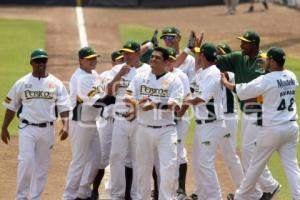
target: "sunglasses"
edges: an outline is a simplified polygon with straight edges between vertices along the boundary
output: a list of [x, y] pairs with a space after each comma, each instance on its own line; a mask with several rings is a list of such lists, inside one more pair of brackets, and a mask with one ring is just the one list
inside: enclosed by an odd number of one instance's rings
[[167, 35], [163, 37], [163, 40], [170, 41], [174, 40], [175, 36], [169, 35]]
[[39, 58], [35, 59], [32, 61], [38, 64], [43, 63], [41, 64], [46, 64], [48, 60], [47, 58]]

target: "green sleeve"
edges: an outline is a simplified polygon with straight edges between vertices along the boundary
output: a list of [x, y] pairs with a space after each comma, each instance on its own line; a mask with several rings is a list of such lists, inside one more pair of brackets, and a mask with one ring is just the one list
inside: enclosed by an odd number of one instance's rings
[[217, 57], [217, 66], [222, 72], [225, 71], [229, 71], [235, 73], [236, 69], [235, 68], [236, 62], [236, 58], [239, 53], [237, 52], [232, 52], [234, 53], [230, 53], [225, 55], [221, 55]]

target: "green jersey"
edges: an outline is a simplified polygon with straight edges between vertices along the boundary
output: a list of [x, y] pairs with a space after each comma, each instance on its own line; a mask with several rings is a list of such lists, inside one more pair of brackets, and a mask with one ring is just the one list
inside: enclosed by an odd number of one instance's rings
[[[243, 83], [247, 83], [251, 81], [259, 76], [264, 74], [266, 73], [265, 71], [260, 65], [259, 59], [257, 57], [253, 58], [250, 58], [250, 57], [246, 55], [242, 55], [241, 51], [237, 51], [225, 55], [219, 56], [218, 56], [217, 60], [217, 64], [218, 68], [222, 71], [230, 71], [234, 73], [235, 75], [235, 82], [236, 84]], [[244, 107], [247, 101], [242, 102], [241, 100], [240, 103], [240, 107], [242, 111], [248, 112], [244, 109], [252, 109], [251, 113], [255, 111], [252, 110], [260, 110], [260, 105], [253, 105], [253, 100], [251, 104], [251, 106]], [[259, 100], [255, 101], [259, 104]]]

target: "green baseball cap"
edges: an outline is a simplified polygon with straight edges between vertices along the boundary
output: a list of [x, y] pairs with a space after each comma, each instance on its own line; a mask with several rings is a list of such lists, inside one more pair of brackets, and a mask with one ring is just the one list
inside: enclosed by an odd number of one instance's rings
[[251, 31], [247, 31], [243, 36], [241, 36], [237, 38], [243, 41], [251, 43], [256, 43], [254, 44], [259, 45], [260, 41], [260, 39], [259, 35], [255, 32]]
[[267, 54], [267, 58], [271, 58], [279, 64], [282, 65], [284, 64], [286, 55], [282, 48], [276, 47], [272, 47], [268, 50]]
[[227, 54], [232, 52], [232, 50], [228, 44], [224, 43], [219, 43], [217, 46], [217, 48], [221, 54], [222, 55]]
[[140, 46], [139, 42], [135, 41], [128, 41], [123, 45], [123, 49], [122, 47], [121, 52], [124, 52], [135, 53], [139, 51], [140, 51]]
[[114, 61], [116, 61], [122, 59], [124, 56], [120, 50], [112, 52], [111, 56], [111, 60]]
[[169, 55], [169, 58], [173, 59], [171, 60], [176, 60], [176, 50], [173, 48], [167, 47], [166, 49]]
[[31, 56], [31, 60], [33, 60], [39, 58], [48, 58], [48, 52], [47, 54], [46, 50], [40, 48], [38, 49], [34, 49], [36, 50], [32, 51]]
[[173, 36], [180, 35], [180, 33], [179, 29], [178, 29], [175, 27], [165, 27], [162, 31], [162, 36], [160, 37], [161, 39], [165, 36]]
[[80, 59], [87, 59], [91, 58], [98, 57], [100, 56], [96, 53], [95, 49], [94, 49], [90, 47], [84, 47], [80, 49], [78, 53]]
[[215, 59], [217, 56], [217, 49], [215, 45], [211, 43], [205, 43], [201, 46], [200, 51], [200, 52], [204, 54], [206, 58], [208, 58]]

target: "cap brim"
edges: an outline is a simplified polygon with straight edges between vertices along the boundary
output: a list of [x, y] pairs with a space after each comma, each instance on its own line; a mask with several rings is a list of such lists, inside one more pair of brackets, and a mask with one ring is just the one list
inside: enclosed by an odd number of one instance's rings
[[99, 56], [101, 55], [94, 54], [84, 57], [84, 59], [88, 59], [97, 57], [101, 57]]
[[173, 59], [171, 60], [176, 60], [176, 57], [169, 55], [169, 58]]
[[162, 37], [169, 36], [176, 36], [178, 34], [174, 33], [166, 33], [168, 34], [164, 34], [159, 38], [162, 39], [164, 38]]
[[249, 40], [242, 36], [240, 37], [236, 38], [238, 39], [246, 42], [253, 42]]
[[39, 58], [48, 58], [48, 56], [44, 55], [41, 55], [33, 57], [30, 59], [33, 60]]
[[227, 53], [222, 49], [224, 48], [218, 47], [218, 49], [222, 54], [223, 55]]
[[131, 49], [127, 48], [124, 48], [119, 51], [124, 52], [135, 53], [135, 51]]
[[267, 53], [262, 53], [258, 55], [260, 56], [258, 57], [266, 59], [267, 57]]
[[117, 57], [116, 56], [115, 60], [118, 60], [123, 58], [125, 56], [121, 55]]

